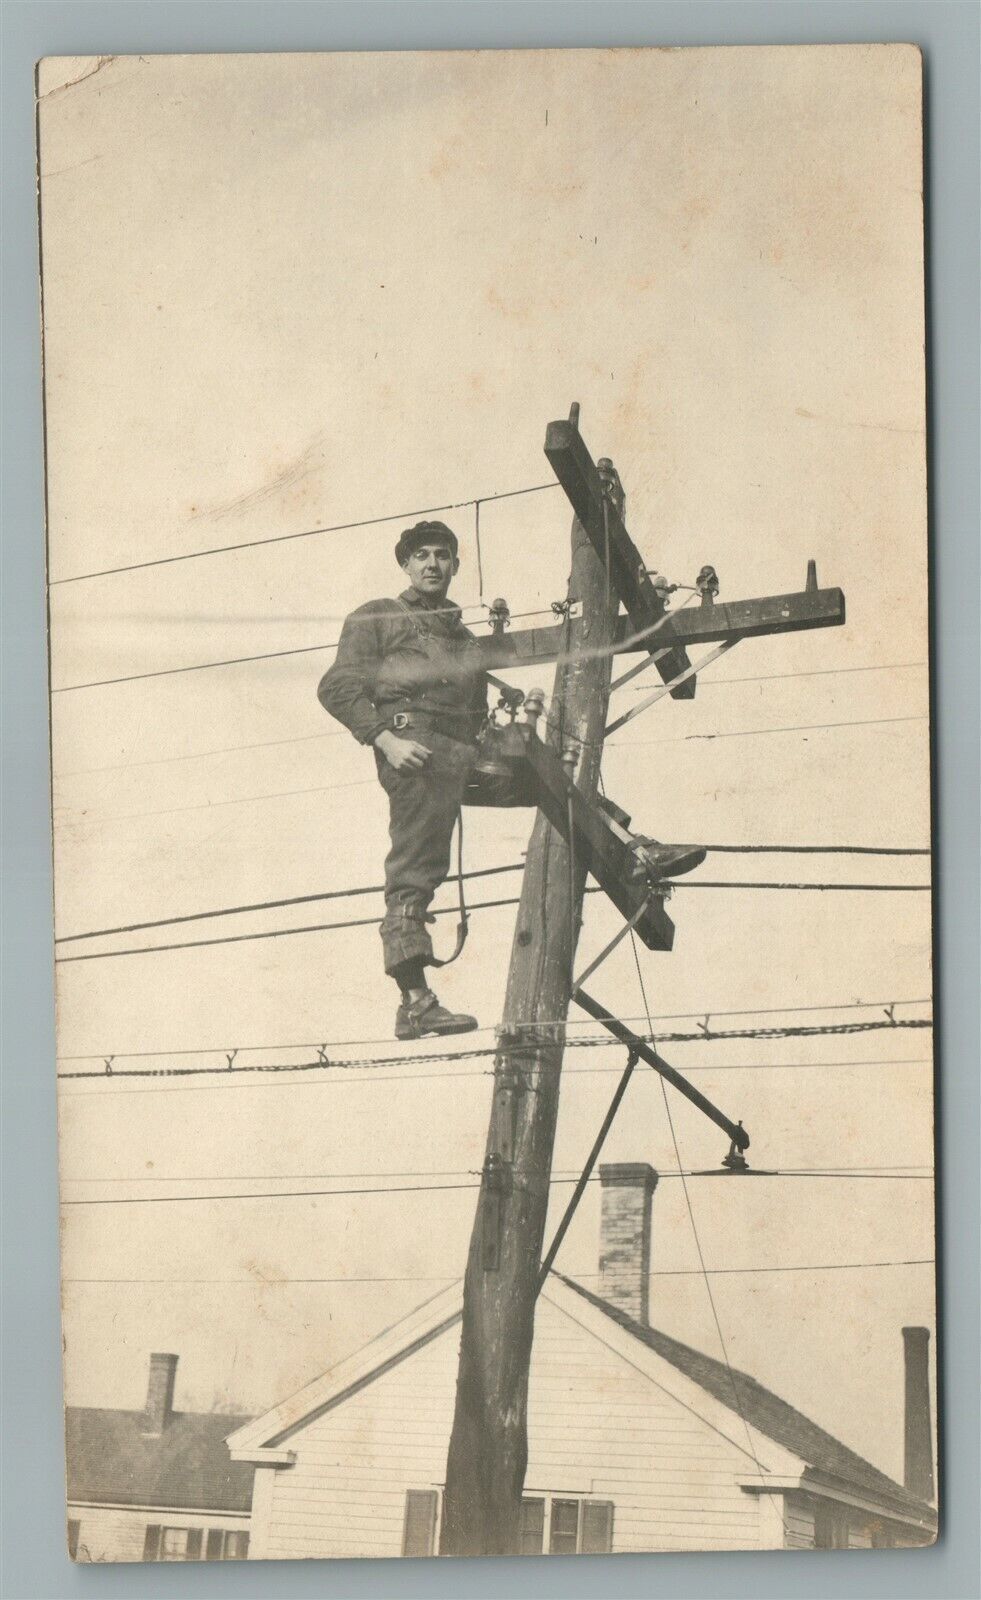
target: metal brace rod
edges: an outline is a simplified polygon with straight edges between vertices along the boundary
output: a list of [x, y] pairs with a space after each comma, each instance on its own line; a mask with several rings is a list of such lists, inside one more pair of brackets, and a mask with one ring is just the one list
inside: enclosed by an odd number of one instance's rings
[[643, 672], [651, 665], [670, 653], [669, 647], [665, 647], [647, 656], [613, 681], [610, 686], [611, 692], [621, 687], [636, 676]]
[[743, 1126], [732, 1121], [662, 1058], [656, 1050], [637, 1036], [603, 1006], [580, 989], [572, 997], [578, 1006], [598, 1021], [612, 1034], [656, 1071], [726, 1133], [741, 1152], [749, 1147], [750, 1139]]
[[635, 927], [645, 914], [652, 896], [648, 895], [639, 906], [629, 920], [625, 922], [609, 942], [571, 985], [573, 996], [581, 985], [601, 965], [617, 946]]
[[539, 1272], [537, 1287], [539, 1293], [546, 1280], [590, 1178], [627, 1087], [638, 1059], [637, 1052], [631, 1048], [627, 1063], [603, 1122], [552, 1242], [542, 1262]]
[[691, 665], [681, 674], [654, 692], [613, 722], [606, 726], [605, 735], [610, 735], [668, 694], [682, 682], [695, 677], [698, 673], [732, 648], [739, 642], [740, 636], [729, 639]]

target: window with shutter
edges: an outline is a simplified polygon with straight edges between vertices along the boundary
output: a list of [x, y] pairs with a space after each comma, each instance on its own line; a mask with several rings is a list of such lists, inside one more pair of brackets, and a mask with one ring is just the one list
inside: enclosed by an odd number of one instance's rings
[[576, 1554], [578, 1549], [579, 1501], [574, 1499], [553, 1499], [551, 1509], [549, 1554]]
[[249, 1538], [248, 1532], [236, 1530], [231, 1530], [224, 1533], [224, 1539], [223, 1560], [245, 1560], [248, 1554]]
[[410, 1557], [421, 1557], [434, 1555], [435, 1536], [438, 1500], [438, 1493], [434, 1490], [407, 1490], [406, 1495], [402, 1555]]
[[543, 1498], [527, 1498], [522, 1501], [521, 1510], [520, 1539], [520, 1553], [524, 1555], [542, 1554], [543, 1550], [544, 1532], [545, 1503]]
[[162, 1561], [183, 1561], [187, 1559], [187, 1548], [188, 1532], [187, 1528], [165, 1527], [161, 1529], [160, 1549], [158, 1559]]
[[601, 1501], [583, 1501], [582, 1520], [581, 1552], [587, 1554], [595, 1553], [599, 1554], [610, 1553], [612, 1549], [613, 1511], [613, 1502]]
[[80, 1521], [75, 1519], [69, 1519], [67, 1525], [67, 1545], [69, 1558], [74, 1561], [77, 1555], [80, 1526]]
[[146, 1529], [143, 1556], [143, 1561], [157, 1561], [160, 1557], [161, 1529], [160, 1525], [148, 1525]]
[[211, 1528], [207, 1532], [205, 1555], [205, 1561], [218, 1561], [223, 1559], [225, 1532], [219, 1528]]

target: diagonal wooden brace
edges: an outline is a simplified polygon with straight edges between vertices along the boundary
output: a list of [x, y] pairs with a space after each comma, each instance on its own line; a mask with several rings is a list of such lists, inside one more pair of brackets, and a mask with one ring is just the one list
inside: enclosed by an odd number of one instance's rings
[[[610, 580], [625, 609], [632, 629], [636, 633], [657, 623], [665, 612], [664, 602], [650, 581], [643, 559], [630, 536], [613, 500], [605, 493], [604, 484], [574, 421], [553, 421], [547, 426], [545, 453], [578, 518], [601, 561], [609, 559]], [[665, 684], [681, 677], [689, 663], [684, 648], [675, 646], [657, 662], [657, 669]], [[695, 693], [695, 678], [687, 677], [671, 693], [674, 698], [691, 699]], [[657, 639], [659, 649], [665, 641]]]
[[571, 808], [576, 857], [585, 866], [627, 920], [636, 918], [636, 930], [648, 949], [666, 951], [672, 949], [675, 927], [664, 906], [664, 889], [669, 888], [668, 875], [685, 872], [702, 863], [706, 852], [699, 846], [669, 848], [629, 831], [629, 817], [610, 802], [590, 803], [576, 787], [554, 749], [531, 734], [527, 739], [527, 758], [537, 780], [539, 805], [551, 823], [567, 838]]

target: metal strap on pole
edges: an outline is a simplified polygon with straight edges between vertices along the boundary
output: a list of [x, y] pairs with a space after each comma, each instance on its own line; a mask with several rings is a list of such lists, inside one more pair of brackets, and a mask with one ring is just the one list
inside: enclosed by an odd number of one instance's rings
[[646, 913], [652, 896], [648, 894], [633, 915], [617, 932], [609, 942], [572, 984], [572, 995], [574, 996], [580, 987], [607, 958], [621, 941], [633, 930]]

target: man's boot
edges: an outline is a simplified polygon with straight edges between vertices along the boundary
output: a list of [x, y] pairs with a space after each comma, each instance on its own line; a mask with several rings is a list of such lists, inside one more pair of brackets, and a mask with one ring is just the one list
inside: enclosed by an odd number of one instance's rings
[[442, 1006], [433, 992], [428, 989], [415, 1001], [404, 999], [397, 1012], [395, 1027], [395, 1037], [400, 1040], [420, 1039], [425, 1037], [458, 1034], [474, 1031], [478, 1028], [477, 1019], [467, 1014], [454, 1014]]

